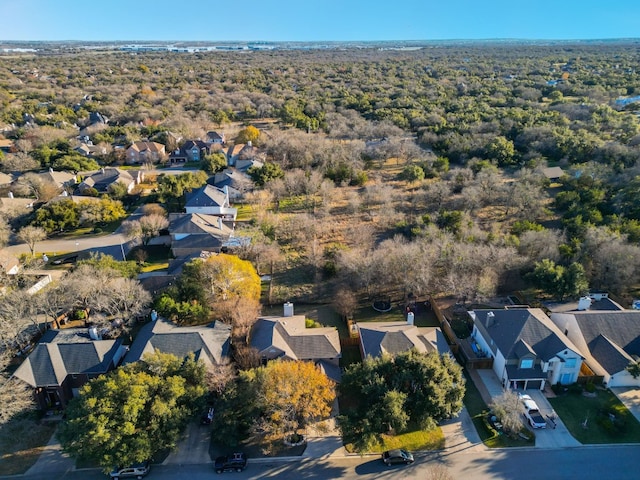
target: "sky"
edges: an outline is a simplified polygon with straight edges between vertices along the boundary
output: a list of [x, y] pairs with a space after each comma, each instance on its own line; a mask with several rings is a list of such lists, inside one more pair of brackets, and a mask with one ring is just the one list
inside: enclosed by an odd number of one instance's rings
[[492, 39], [599, 39], [640, 37], [640, 0], [470, 0], [367, 0], [251, 0], [222, 2], [214, 0], [0, 0], [0, 40], [17, 40], [152, 41], [350, 41]]

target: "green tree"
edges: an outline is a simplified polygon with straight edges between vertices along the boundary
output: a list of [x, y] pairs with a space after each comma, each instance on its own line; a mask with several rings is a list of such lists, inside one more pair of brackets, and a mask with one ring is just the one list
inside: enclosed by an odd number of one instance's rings
[[185, 198], [185, 194], [196, 188], [198, 188], [205, 184], [208, 178], [207, 174], [203, 171], [189, 172], [177, 175], [166, 175], [161, 178], [158, 185], [158, 192], [160, 201], [164, 202], [175, 211], [179, 211], [184, 208]]
[[49, 233], [74, 229], [78, 227], [80, 223], [80, 206], [70, 199], [66, 199], [50, 203], [39, 208], [35, 213], [32, 224], [43, 228]]
[[425, 176], [425, 171], [420, 166], [416, 165], [407, 165], [403, 170], [401, 174], [401, 178], [407, 181], [411, 182], [424, 180]]
[[425, 355], [413, 350], [395, 356], [385, 356], [374, 358], [368, 357], [361, 363], [351, 365], [345, 372], [339, 387], [343, 394], [348, 396], [354, 403], [351, 407], [343, 410], [340, 419], [340, 426], [346, 441], [353, 442], [357, 449], [366, 449], [380, 440], [380, 434], [388, 433], [391, 427], [399, 434], [410, 427], [419, 428], [432, 428], [440, 420], [456, 415], [462, 409], [462, 399], [465, 390], [461, 367], [448, 355], [439, 355], [436, 351]]
[[128, 465], [150, 459], [157, 452], [166, 448], [174, 448], [182, 431], [199, 406], [206, 391], [204, 384], [205, 372], [203, 364], [197, 362], [191, 353], [186, 360], [167, 354], [148, 354], [140, 361], [119, 368], [115, 371], [92, 380], [80, 389], [80, 394], [69, 403], [66, 412], [66, 417], [59, 427], [58, 436], [65, 451], [75, 457], [80, 457], [94, 461], [107, 473], [115, 466]]
[[258, 186], [263, 186], [267, 183], [275, 179], [284, 178], [284, 172], [278, 164], [270, 162], [266, 162], [262, 167], [251, 167], [247, 172], [254, 181]]
[[84, 225], [89, 225], [102, 224], [116, 221], [123, 218], [127, 215], [123, 205], [121, 201], [106, 197], [96, 201], [82, 201], [78, 203], [80, 222]]
[[218, 152], [207, 155], [205, 155], [201, 163], [201, 166], [204, 171], [210, 174], [214, 174], [223, 170], [227, 167], [227, 161], [226, 157], [223, 153]]
[[488, 158], [497, 161], [498, 165], [503, 166], [508, 166], [516, 163], [515, 150], [514, 143], [503, 136], [498, 136], [486, 145], [486, 153]]
[[85, 265], [89, 265], [99, 270], [112, 270], [116, 272], [121, 276], [127, 278], [136, 278], [140, 270], [140, 268], [135, 261], [118, 261], [112, 256], [100, 252], [96, 253], [92, 252], [90, 258], [78, 261], [77, 266]]
[[532, 272], [529, 276], [530, 280], [539, 288], [548, 293], [563, 299], [568, 296], [574, 297], [584, 293], [588, 290], [588, 283], [584, 268], [581, 264], [576, 262], [572, 263], [567, 267], [555, 264], [555, 262], [549, 259], [545, 259], [536, 263]]

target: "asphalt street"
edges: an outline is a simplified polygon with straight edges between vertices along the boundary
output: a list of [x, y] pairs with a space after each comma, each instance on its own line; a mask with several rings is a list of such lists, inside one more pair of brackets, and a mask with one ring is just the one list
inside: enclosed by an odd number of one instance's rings
[[[601, 480], [605, 479], [626, 480], [639, 479], [637, 459], [640, 454], [640, 445], [629, 446], [589, 446], [551, 450], [533, 448], [493, 450], [478, 452], [417, 454], [415, 464], [408, 466], [385, 467], [378, 457], [358, 457], [280, 461], [273, 459], [263, 462], [251, 462], [243, 473], [225, 473], [223, 478], [240, 479], [324, 480], [339, 478], [350, 480], [397, 479], [429, 479], [431, 470], [444, 467], [454, 479], [485, 480], [573, 480]], [[199, 480], [210, 479], [214, 474], [211, 463], [196, 465], [170, 465], [154, 466], [147, 480]], [[96, 469], [64, 472], [57, 475], [45, 474], [11, 477], [29, 480], [59, 479], [72, 480], [98, 480], [106, 477]]]

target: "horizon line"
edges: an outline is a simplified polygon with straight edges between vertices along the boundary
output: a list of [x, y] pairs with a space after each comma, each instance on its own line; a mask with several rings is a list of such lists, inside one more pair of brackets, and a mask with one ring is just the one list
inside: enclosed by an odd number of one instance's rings
[[0, 39], [0, 42], [17, 43], [26, 43], [30, 42], [43, 43], [60, 43], [71, 42], [104, 43], [110, 42], [125, 43], [131, 42], [146, 43], [160, 42], [167, 43], [186, 43], [190, 42], [205, 43], [314, 43], [322, 42], [325, 43], [355, 43], [359, 42], [374, 43], [403, 42], [457, 42], [480, 41], [510, 41], [514, 42], [541, 41], [564, 42], [601, 41], [640, 41], [640, 37], [610, 37], [588, 38], [530, 38], [508, 37], [484, 37], [480, 38], [449, 38], [427, 39], [389, 39], [385, 40], [381, 39], [373, 40], [369, 39], [349, 40], [329, 40], [325, 39], [309, 40], [261, 40], [257, 39], [251, 40], [227, 40], [221, 39], [217, 40], [151, 39], [153, 40], [131, 39], [125, 39], [121, 40], [111, 39], [96, 39], [92, 40], [82, 39], [59, 39], [51, 40], [35, 39], [27, 40], [5, 39]]

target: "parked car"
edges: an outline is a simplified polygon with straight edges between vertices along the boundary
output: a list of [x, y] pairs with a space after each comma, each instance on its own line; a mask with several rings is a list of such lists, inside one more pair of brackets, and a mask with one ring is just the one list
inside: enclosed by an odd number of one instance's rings
[[148, 461], [129, 466], [124, 468], [115, 468], [110, 474], [110, 478], [116, 480], [123, 478], [134, 478], [141, 479], [149, 473], [150, 467], [150, 462]]
[[536, 403], [529, 395], [519, 395], [524, 407], [524, 415], [527, 420], [532, 428], [546, 428], [546, 421], [543, 416], [542, 416]]
[[201, 417], [201, 424], [204, 425], [209, 425], [211, 424], [214, 417], [214, 408], [212, 407], [208, 407], [203, 413]]
[[400, 449], [395, 449], [393, 450], [385, 451], [382, 455], [382, 459], [385, 464], [389, 466], [393, 464], [410, 464], [414, 462], [414, 458], [412, 454], [406, 450]]
[[247, 459], [245, 453], [234, 453], [230, 455], [217, 457], [214, 465], [214, 469], [218, 474], [224, 472], [231, 471], [242, 472], [246, 467], [247, 463]]

